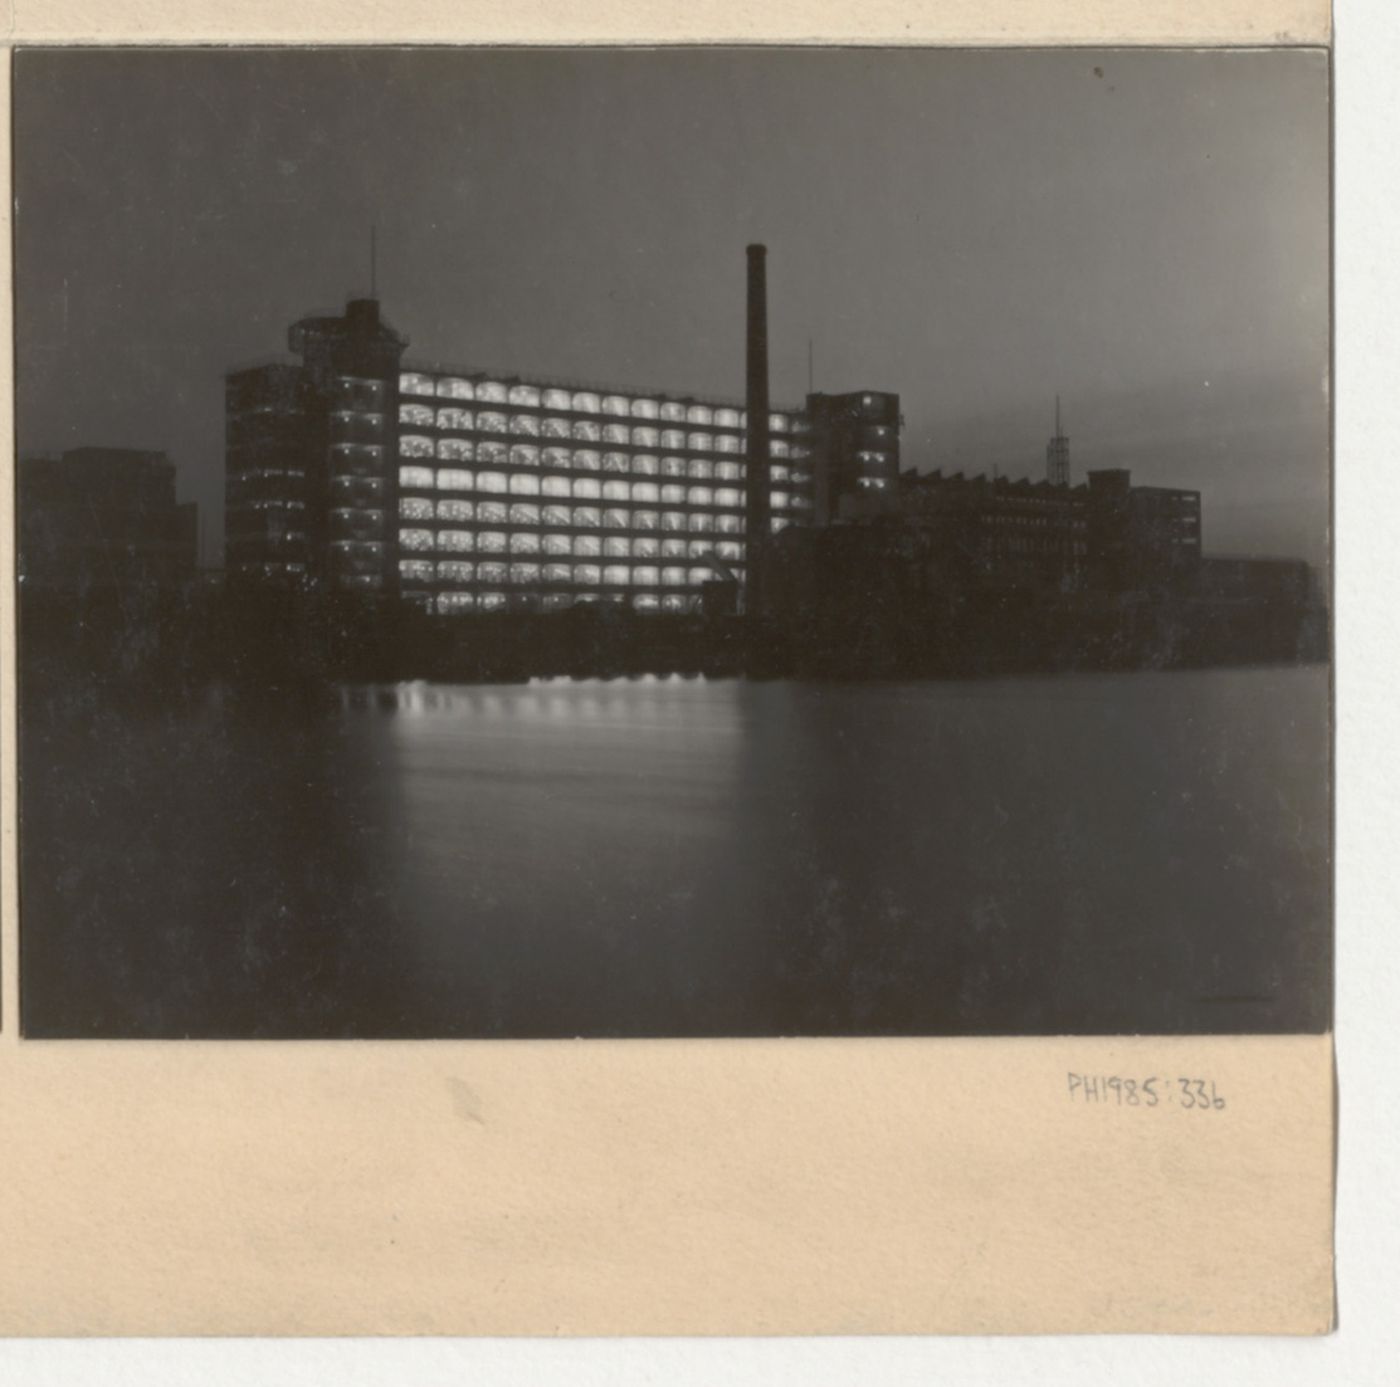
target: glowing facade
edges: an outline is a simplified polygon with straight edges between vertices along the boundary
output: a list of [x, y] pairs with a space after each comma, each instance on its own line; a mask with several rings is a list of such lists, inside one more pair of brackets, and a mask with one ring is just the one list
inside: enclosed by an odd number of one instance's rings
[[[395, 594], [439, 614], [564, 608], [581, 601], [619, 601], [639, 611], [692, 613], [707, 582], [744, 582], [746, 574], [747, 414], [740, 404], [624, 389], [612, 390], [401, 361], [406, 341], [380, 321], [374, 300], [358, 300], [339, 318], [307, 318], [293, 328], [290, 343], [303, 362], [251, 368], [228, 375], [227, 562], [230, 578]], [[767, 524], [771, 532], [814, 521], [817, 495], [829, 493], [834, 479], [817, 480], [836, 457], [820, 409], [774, 407], [767, 412]], [[898, 478], [898, 430], [892, 430], [879, 460], [881, 474]]]

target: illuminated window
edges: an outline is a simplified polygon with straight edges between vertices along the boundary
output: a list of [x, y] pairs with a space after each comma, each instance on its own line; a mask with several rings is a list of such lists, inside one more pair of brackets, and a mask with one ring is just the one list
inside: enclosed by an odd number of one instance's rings
[[661, 476], [666, 477], [686, 477], [686, 459], [676, 456], [666, 456], [661, 459]]
[[661, 500], [664, 504], [675, 505], [684, 503], [686, 498], [686, 487], [669, 483], [660, 487]]
[[618, 509], [606, 509], [603, 514], [603, 524], [605, 528], [614, 529], [630, 529], [630, 519], [629, 514], [626, 510]]
[[494, 381], [482, 381], [477, 383], [475, 391], [475, 398], [480, 402], [505, 403], [508, 396], [508, 391], [504, 384]]
[[666, 538], [661, 541], [661, 554], [663, 558], [685, 558], [688, 554], [688, 547], [684, 539]]
[[568, 478], [555, 475], [546, 475], [542, 481], [542, 494], [547, 497], [567, 497], [571, 495], [571, 483]]
[[600, 404], [599, 397], [591, 392], [582, 391], [573, 393], [572, 405], [573, 411], [588, 413], [599, 413]]
[[741, 450], [738, 436], [730, 434], [722, 434], [715, 437], [716, 450], [723, 453], [736, 454]]
[[699, 404], [692, 404], [687, 408], [686, 418], [689, 423], [708, 424], [713, 423], [713, 412], [710, 407]]
[[691, 586], [700, 586], [714, 578], [713, 572], [707, 567], [694, 567], [689, 570], [689, 582]]
[[598, 509], [593, 507], [574, 507], [573, 512], [573, 523], [576, 528], [598, 528], [600, 524], [600, 513]]
[[541, 550], [541, 537], [535, 533], [527, 531], [511, 534], [509, 548], [510, 554], [538, 554]]
[[609, 565], [603, 569], [603, 583], [610, 586], [631, 585], [631, 569], [624, 565]]
[[572, 552], [578, 557], [598, 557], [601, 553], [601, 539], [595, 535], [581, 535], [574, 538]]
[[512, 502], [509, 508], [509, 520], [511, 524], [522, 525], [539, 525], [541, 516], [539, 505], [523, 502]]
[[477, 563], [477, 574], [478, 580], [483, 582], [502, 583], [506, 581], [508, 573], [508, 567], [504, 562], [494, 561]]
[[790, 449], [788, 444], [783, 440], [770, 440], [769, 449], [770, 458], [786, 458], [790, 456]]
[[651, 419], [657, 418], [659, 413], [659, 406], [657, 401], [644, 398], [633, 399], [631, 406], [631, 413], [634, 418]]
[[655, 531], [659, 525], [659, 516], [656, 511], [648, 510], [638, 510], [633, 512], [632, 521], [632, 529], [640, 531]]
[[[479, 594], [478, 601], [479, 608], [484, 611], [494, 611], [504, 609], [508, 604], [507, 594], [497, 591], [488, 591]], [[504, 581], [504, 573], [500, 576], [492, 581]]]
[[474, 456], [474, 447], [470, 441], [453, 438], [446, 438], [438, 440], [437, 455], [440, 460], [455, 461], [472, 461]]
[[604, 442], [616, 444], [627, 444], [630, 440], [630, 430], [624, 425], [609, 423], [604, 426], [602, 432], [602, 438]]
[[602, 498], [608, 500], [628, 500], [630, 495], [630, 484], [624, 480], [618, 480], [610, 478], [603, 483], [602, 490]]
[[402, 403], [399, 409], [399, 420], [401, 424], [421, 426], [432, 426], [434, 418], [433, 411], [426, 406], [408, 403]]
[[647, 447], [657, 447], [659, 439], [659, 433], [654, 427], [646, 426], [638, 426], [631, 429], [631, 441], [634, 446]]
[[507, 506], [504, 502], [494, 501], [477, 501], [476, 506], [476, 518], [478, 522], [486, 524], [502, 524], [506, 522], [508, 513]]
[[794, 459], [808, 459], [811, 455], [811, 450], [807, 447], [794, 444], [789, 451], [790, 457]]
[[443, 499], [438, 502], [436, 512], [438, 519], [454, 521], [471, 521], [474, 517], [474, 508], [472, 502], [458, 499]]
[[632, 540], [632, 553], [635, 558], [656, 558], [659, 551], [658, 543], [654, 538], [648, 537], [639, 537]]
[[572, 541], [569, 536], [558, 534], [548, 534], [543, 537], [542, 545], [544, 554], [552, 556], [569, 556], [572, 552]]
[[455, 407], [438, 409], [436, 417], [436, 426], [443, 430], [471, 430], [474, 426], [473, 415], [470, 411]]
[[631, 499], [637, 502], [654, 503], [659, 500], [659, 489], [655, 483], [645, 482], [637, 482], [632, 485], [631, 492]]
[[781, 517], [774, 517], [771, 521], [771, 532], [775, 534], [787, 527], [790, 523], [788, 519]]
[[409, 372], [400, 375], [399, 385], [400, 393], [410, 395], [429, 396], [436, 395], [435, 383], [432, 377], [418, 373]]
[[545, 563], [542, 569], [542, 580], [548, 584], [570, 584], [572, 580], [572, 565], [560, 563]]
[[743, 532], [743, 522], [740, 516], [733, 514], [721, 514], [715, 518], [715, 529], [717, 533], [736, 534]]
[[620, 473], [625, 473], [629, 471], [629, 460], [626, 454], [615, 452], [606, 452], [602, 458], [602, 468], [603, 472]]
[[712, 514], [704, 513], [694, 513], [689, 516], [688, 528], [691, 532], [708, 533], [713, 532], [715, 528], [715, 518]]
[[404, 457], [430, 457], [434, 454], [432, 440], [425, 436], [408, 434], [399, 436], [399, 454]]
[[660, 445], [663, 449], [683, 449], [686, 445], [686, 437], [684, 432], [679, 430], [665, 430], [661, 432]]
[[508, 392], [508, 400], [511, 405], [537, 407], [541, 404], [541, 394], [539, 388], [526, 384], [518, 383], [511, 386]]
[[557, 388], [548, 388], [543, 391], [542, 400], [543, 407], [550, 409], [567, 410], [572, 409], [572, 398], [568, 391]]
[[688, 446], [690, 450], [709, 451], [712, 445], [712, 437], [709, 433], [694, 432], [688, 435]]
[[512, 473], [509, 479], [509, 490], [512, 495], [540, 495], [540, 480], [537, 475], [526, 473]]
[[508, 457], [508, 448], [504, 443], [493, 441], [480, 441], [476, 447], [477, 462], [496, 465], [504, 464]]
[[574, 565], [574, 581], [577, 585], [586, 586], [596, 586], [600, 584], [601, 578], [601, 570], [597, 565]]
[[742, 505], [742, 494], [738, 489], [721, 487], [714, 490], [713, 501], [716, 506], [735, 508]]
[[476, 418], [477, 429], [484, 432], [499, 433], [506, 433], [508, 426], [507, 417], [503, 412], [484, 410], [478, 412]]
[[635, 610], [646, 612], [653, 612], [658, 611], [660, 606], [659, 599], [654, 594], [637, 594], [632, 599], [632, 604]]
[[665, 595], [662, 599], [662, 609], [669, 613], [683, 614], [689, 610], [690, 601], [687, 597], [680, 595]]
[[493, 472], [478, 472], [476, 480], [477, 491], [489, 493], [506, 493], [508, 484], [505, 474]]
[[474, 566], [470, 561], [456, 560], [440, 560], [437, 565], [437, 576], [440, 581], [464, 583], [469, 583], [474, 580], [475, 572]]
[[631, 556], [631, 541], [624, 537], [614, 537], [610, 536], [604, 540], [603, 552], [606, 557], [615, 558], [626, 558]]
[[785, 491], [775, 491], [771, 491], [771, 504], [774, 509], [785, 509], [789, 501], [789, 493]]
[[683, 512], [666, 511], [662, 513], [661, 522], [662, 531], [684, 531], [686, 518]]
[[639, 454], [632, 459], [632, 471], [634, 475], [647, 476], [658, 476], [659, 466], [658, 460], [654, 455], [646, 454]]
[[416, 520], [422, 520], [431, 519], [434, 513], [433, 503], [429, 499], [414, 497], [401, 497], [399, 504], [399, 514], [401, 519]]
[[711, 554], [713, 546], [708, 540], [692, 540], [687, 545], [687, 554], [691, 559], [707, 558]]
[[434, 575], [433, 565], [431, 561], [418, 559], [399, 559], [399, 572], [402, 579], [410, 581], [428, 582], [432, 580]]
[[687, 476], [693, 479], [708, 479], [713, 476], [713, 465], [708, 459], [693, 458], [688, 461]]
[[626, 417], [630, 414], [630, 402], [626, 397], [615, 395], [604, 396], [601, 402], [601, 410], [603, 414]]
[[574, 498], [597, 499], [601, 496], [601, 485], [595, 478], [574, 478], [572, 485]]
[[742, 480], [744, 475], [744, 469], [742, 465], [734, 462], [721, 461], [714, 464], [714, 475], [715, 479], [733, 481]]
[[510, 567], [510, 581], [515, 584], [534, 584], [539, 582], [541, 574], [540, 566], [535, 563], [513, 563]]
[[729, 563], [741, 561], [743, 556], [742, 545], [729, 541], [720, 541], [715, 544], [714, 551], [717, 557]]
[[482, 553], [505, 553], [508, 545], [506, 533], [495, 531], [482, 531], [477, 534], [477, 550]]
[[810, 509], [812, 505], [811, 497], [795, 494], [791, 496], [789, 504], [792, 508], [799, 509]]
[[439, 490], [453, 490], [457, 491], [472, 490], [474, 483], [473, 473], [467, 470], [442, 468], [437, 471], [437, 485]]
[[738, 410], [727, 407], [715, 409], [713, 422], [716, 426], [736, 429], [741, 426], [741, 418]]
[[520, 444], [511, 446], [509, 453], [509, 462], [515, 466], [532, 467], [538, 467], [540, 458], [540, 450], [537, 446]]
[[668, 586], [684, 586], [686, 582], [686, 569], [679, 567], [668, 567], [661, 570], [661, 583]]
[[456, 553], [471, 552], [474, 547], [474, 533], [468, 530], [452, 529], [444, 529], [437, 532], [437, 547], [439, 551]]
[[437, 385], [437, 395], [441, 397], [470, 400], [474, 398], [474, 390], [471, 382], [460, 378], [445, 377], [439, 379]]
[[433, 549], [433, 534], [432, 530], [412, 528], [413, 529], [400, 529], [398, 535], [400, 548], [412, 552], [421, 552]]
[[401, 487], [410, 488], [427, 488], [431, 489], [434, 485], [434, 472], [429, 468], [409, 466], [399, 468], [399, 482]]
[[556, 447], [544, 448], [541, 457], [542, 466], [548, 469], [559, 470], [567, 469], [571, 464], [571, 453], [566, 449]]
[[516, 414], [510, 418], [510, 432], [515, 435], [519, 435], [535, 437], [540, 434], [540, 422], [538, 416], [523, 414]]
[[577, 470], [591, 471], [596, 472], [601, 470], [601, 455], [595, 450], [575, 450], [573, 454], [573, 467]]
[[673, 401], [663, 401], [660, 410], [660, 418], [665, 421], [684, 422], [686, 413], [684, 404]]
[[461, 592], [444, 592], [438, 594], [436, 598], [436, 609], [439, 615], [450, 616], [473, 610], [475, 605], [475, 598], [473, 594]]
[[571, 524], [571, 510], [568, 506], [546, 505], [543, 509], [542, 518], [545, 525], [567, 526]]
[[790, 476], [790, 470], [786, 465], [774, 464], [770, 466], [769, 476], [771, 481], [776, 482], [785, 482], [789, 480]]
[[550, 417], [543, 420], [541, 431], [544, 437], [564, 439], [571, 437], [571, 425], [567, 419]]

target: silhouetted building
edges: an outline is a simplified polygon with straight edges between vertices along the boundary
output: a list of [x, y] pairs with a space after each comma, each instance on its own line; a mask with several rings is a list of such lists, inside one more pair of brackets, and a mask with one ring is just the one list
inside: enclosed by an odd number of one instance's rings
[[899, 438], [901, 423], [898, 394], [866, 390], [842, 394], [809, 393], [805, 406], [811, 429], [816, 475], [813, 512], [818, 525], [890, 512], [896, 508], [900, 473]]
[[197, 505], [177, 502], [175, 466], [165, 453], [121, 448], [79, 447], [55, 456], [24, 457], [18, 467], [19, 579], [26, 589], [77, 594], [144, 588], [171, 588], [193, 577], [198, 557]]
[[[292, 328], [291, 345], [303, 361], [238, 370], [228, 375], [227, 556], [229, 579], [394, 593], [438, 613], [565, 608], [579, 601], [624, 601], [638, 611], [698, 612], [707, 584], [744, 582], [749, 516], [767, 512], [769, 532], [813, 521], [818, 492], [827, 511], [839, 514], [846, 493], [893, 486], [898, 474], [898, 400], [893, 395], [811, 396], [808, 410], [780, 406], [765, 411], [767, 485], [755, 495], [749, 486], [748, 412], [736, 402], [399, 361], [406, 342], [380, 321], [375, 300], [358, 300], [341, 317], [309, 318]], [[710, 610], [723, 609], [729, 600], [712, 593]]]
[[1089, 472], [1085, 494], [1087, 581], [1095, 588], [1117, 591], [1145, 591], [1178, 584], [1193, 577], [1201, 558], [1202, 532], [1200, 492], [1158, 487], [1133, 487], [1128, 469], [1107, 469]]
[[897, 509], [906, 522], [932, 533], [946, 580], [963, 584], [1014, 586], [1038, 585], [1069, 590], [1079, 585], [1085, 561], [1087, 526], [1084, 490], [1049, 483], [934, 473], [904, 475]]

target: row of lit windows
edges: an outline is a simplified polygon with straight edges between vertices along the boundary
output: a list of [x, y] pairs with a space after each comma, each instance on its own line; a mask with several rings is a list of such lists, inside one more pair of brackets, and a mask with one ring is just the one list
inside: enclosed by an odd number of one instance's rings
[[[693, 402], [675, 401], [545, 387], [486, 380], [473, 381], [458, 377], [435, 377], [417, 372], [406, 372], [400, 375], [400, 391], [402, 395], [467, 400], [622, 417], [714, 425], [741, 429], [746, 422], [746, 411], [726, 406], [714, 407]], [[770, 413], [769, 429], [788, 432], [793, 416], [784, 413]]]
[[[508, 450], [502, 445], [488, 451], [488, 444], [479, 445], [473, 458], [471, 447], [447, 448], [440, 443], [435, 460], [524, 467], [552, 472], [595, 472], [642, 477], [684, 478], [694, 480], [744, 481], [747, 469], [739, 463], [669, 456], [636, 455], [545, 449], [542, 456], [537, 449], [517, 446]], [[407, 487], [434, 487], [432, 470], [412, 464], [400, 467], [400, 485]], [[767, 471], [771, 481], [810, 481], [810, 469], [774, 462]], [[471, 478], [471, 471], [438, 470], [436, 484], [439, 489], [468, 489], [472, 483], [444, 482], [444, 478]], [[432, 452], [419, 455], [433, 459]]]
[[[503, 460], [508, 456], [519, 465], [533, 466], [588, 467], [599, 454], [595, 451], [523, 445], [510, 446], [495, 440], [471, 440], [452, 437], [435, 440], [422, 434], [402, 434], [399, 440], [399, 455], [406, 458], [438, 457], [453, 460]], [[678, 435], [671, 437], [663, 435], [645, 440], [605, 439], [600, 441], [700, 452], [718, 452], [739, 455], [743, 451], [737, 439], [705, 434]], [[769, 449], [769, 457], [801, 459], [810, 456], [808, 448], [773, 441]], [[645, 455], [629, 460], [629, 454], [610, 452], [601, 456], [614, 459], [616, 470], [640, 470], [632, 465], [638, 461], [655, 469], [656, 459]], [[599, 442], [597, 436], [574, 435], [576, 439]], [[585, 461], [569, 462], [570, 458], [581, 458]]]
[[[705, 513], [651, 512], [631, 512], [583, 507], [547, 507], [533, 516], [515, 508], [510, 515], [496, 514], [476, 517], [478, 522], [496, 524], [540, 525], [589, 530], [602, 529], [646, 533], [741, 535], [745, 531], [740, 517]], [[419, 526], [399, 529], [400, 544], [409, 549], [431, 547], [434, 530]], [[474, 531], [437, 531], [441, 533], [470, 534]]]
[[632, 538], [615, 536], [548, 534], [527, 531], [508, 534], [492, 531], [439, 530], [433, 536], [418, 530], [400, 530], [400, 548], [411, 553], [443, 552], [454, 553], [542, 554], [552, 558], [716, 559], [728, 564], [743, 562], [743, 545], [733, 541], [688, 540], [676, 538], [659, 540], [646, 536]]
[[698, 587], [717, 578], [715, 570], [709, 566], [679, 567], [545, 563], [523, 563], [446, 561], [400, 560], [400, 576], [404, 581], [429, 583], [439, 581], [577, 586]]
[[[551, 416], [513, 415], [488, 411], [473, 412], [456, 408], [445, 408], [435, 411], [425, 406], [406, 404], [400, 406], [399, 420], [402, 425], [448, 431], [490, 433], [590, 442], [600, 442], [651, 448], [684, 449], [738, 454], [744, 452], [745, 436], [741, 433], [711, 433], [618, 424], [601, 424], [593, 420], [570, 420]], [[770, 455], [786, 456], [790, 446], [786, 439], [770, 439]]]
[[[514, 474], [509, 479], [499, 474], [478, 474], [475, 490], [491, 494], [541, 495], [545, 497], [630, 502], [642, 504], [685, 505], [738, 509], [744, 506], [743, 493], [736, 488], [695, 486], [614, 480], [599, 481], [595, 478], [547, 476], [541, 479], [528, 474]], [[400, 516], [412, 519], [425, 519], [434, 515], [434, 502], [428, 498], [404, 496], [399, 502]], [[786, 492], [774, 492], [774, 505], [786, 505], [788, 497]], [[439, 489], [464, 490], [472, 485], [459, 482]], [[454, 514], [463, 514], [459, 507]]]
[[[458, 615], [478, 611], [501, 611], [511, 607], [533, 610], [563, 610], [582, 602], [605, 601], [622, 602], [624, 593], [576, 595], [565, 593], [507, 593], [499, 591], [488, 591], [480, 593], [448, 592], [438, 594], [435, 600], [427, 593], [405, 593], [407, 599], [445, 616]], [[687, 614], [699, 609], [699, 598], [690, 595], [641, 593], [630, 596], [630, 605], [639, 612], [662, 612], [670, 614]]]

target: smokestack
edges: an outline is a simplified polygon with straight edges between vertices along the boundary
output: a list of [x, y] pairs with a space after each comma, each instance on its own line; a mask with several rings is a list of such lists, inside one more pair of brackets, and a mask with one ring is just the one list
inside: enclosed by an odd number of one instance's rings
[[746, 427], [746, 499], [747, 609], [751, 614], [760, 610], [759, 574], [770, 533], [768, 334], [766, 304], [766, 247], [760, 243], [747, 246]]

